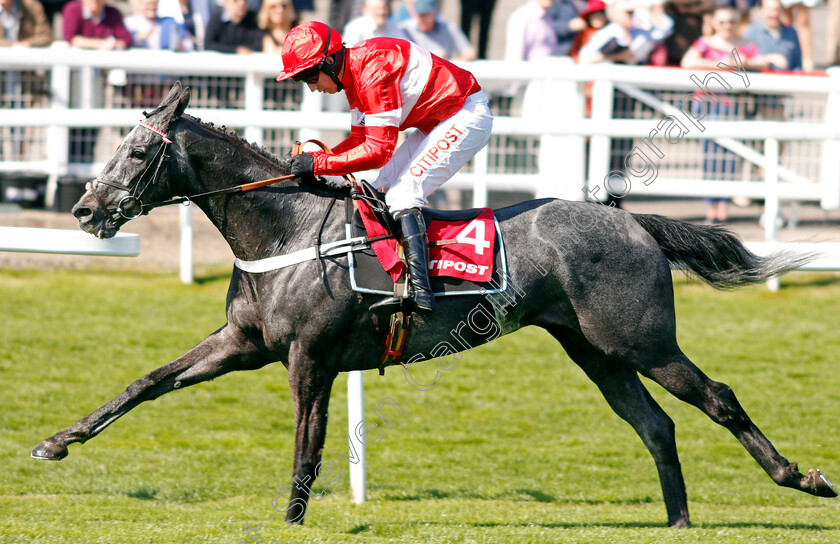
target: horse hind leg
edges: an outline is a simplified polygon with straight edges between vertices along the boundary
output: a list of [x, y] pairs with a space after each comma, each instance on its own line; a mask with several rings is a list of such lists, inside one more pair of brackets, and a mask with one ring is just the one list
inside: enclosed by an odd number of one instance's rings
[[592, 347], [586, 340], [571, 333], [549, 330], [561, 343], [568, 354], [598, 387], [614, 412], [631, 425], [640, 437], [655, 461], [665, 502], [669, 526], [680, 528], [690, 524], [686, 490], [676, 447], [674, 423], [650, 395], [632, 368], [620, 366]]
[[791, 463], [777, 451], [773, 445], [751, 420], [728, 385], [711, 380], [682, 353], [677, 353], [667, 364], [657, 365], [639, 369], [642, 374], [654, 380], [678, 398], [700, 409], [714, 421], [728, 429], [741, 443], [765, 471], [778, 485], [795, 489], [820, 497], [836, 497], [838, 493], [828, 479], [818, 469], [810, 469], [807, 475], [800, 474], [797, 463]]

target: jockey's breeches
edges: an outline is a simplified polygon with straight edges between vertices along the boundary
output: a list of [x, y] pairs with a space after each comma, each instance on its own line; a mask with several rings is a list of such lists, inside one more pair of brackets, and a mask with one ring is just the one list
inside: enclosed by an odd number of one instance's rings
[[460, 110], [448, 119], [438, 124], [427, 135], [418, 129], [407, 136], [405, 140], [395, 151], [390, 161], [383, 166], [376, 180], [371, 184], [375, 187], [388, 189], [385, 198], [392, 214], [408, 208], [422, 208], [427, 202], [428, 196], [447, 181], [482, 148], [488, 143], [491, 133], [493, 119], [486, 96], [480, 91], [469, 96]]

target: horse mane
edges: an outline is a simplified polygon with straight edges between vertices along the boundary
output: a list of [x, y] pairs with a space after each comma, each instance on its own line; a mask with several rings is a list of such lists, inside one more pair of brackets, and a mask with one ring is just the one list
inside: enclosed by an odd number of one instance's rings
[[[204, 129], [249, 149], [276, 166], [286, 173], [290, 171], [291, 156], [279, 157], [263, 146], [247, 140], [236, 131], [228, 130], [224, 125], [218, 126], [211, 122], [206, 122], [197, 117], [184, 113], [180, 118], [185, 118]], [[332, 176], [320, 177], [315, 180], [305, 180], [298, 182], [300, 186], [309, 188], [316, 192], [320, 189], [327, 188], [331, 190], [330, 197], [335, 190], [349, 194], [348, 188], [342, 177]], [[152, 111], [148, 115], [144, 112], [147, 117], [156, 113]]]
[[250, 142], [234, 130], [228, 130], [225, 125], [217, 126], [211, 122], [206, 122], [194, 116], [188, 114], [184, 114], [180, 117], [186, 118], [203, 128], [216, 134], [234, 141], [240, 145], [249, 148], [264, 158], [287, 171], [288, 171], [290, 161], [286, 158], [280, 158], [263, 146], [253, 142]]

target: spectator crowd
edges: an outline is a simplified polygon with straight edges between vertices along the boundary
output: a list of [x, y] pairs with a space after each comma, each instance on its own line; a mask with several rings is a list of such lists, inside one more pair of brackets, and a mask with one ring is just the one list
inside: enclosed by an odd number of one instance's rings
[[[686, 67], [685, 56], [697, 65], [699, 39], [718, 40], [715, 15], [718, 9], [727, 8], [738, 38], [762, 55], [773, 55], [776, 61], [762, 68], [781, 71], [809, 71], [815, 69], [808, 12], [822, 0], [601, 0], [523, 0], [506, 21], [504, 57], [513, 60], [533, 60], [550, 56], [571, 56], [581, 63], [608, 62]], [[74, 47], [101, 49], [147, 48], [180, 51], [207, 50], [242, 54], [252, 52], [279, 53], [285, 36], [299, 21], [315, 17], [313, 0], [72, 0], [56, 3], [52, 0], [0, 0], [0, 46], [30, 47], [47, 45], [53, 41], [52, 15], [60, 12], [60, 32], [55, 33]], [[331, 0], [329, 22], [342, 31], [348, 47], [373, 37], [387, 36], [411, 40], [439, 56], [456, 61], [486, 58], [495, 1], [462, 0], [460, 25], [443, 17], [439, 9], [443, 0], [408, 0], [393, 3], [389, 0]], [[476, 21], [478, 32], [471, 32]]]

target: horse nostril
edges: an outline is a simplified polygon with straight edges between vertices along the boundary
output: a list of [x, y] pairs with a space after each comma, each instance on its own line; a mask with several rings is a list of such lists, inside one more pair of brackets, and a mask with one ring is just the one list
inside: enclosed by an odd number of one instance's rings
[[89, 216], [93, 213], [91, 209], [86, 207], [76, 207], [71, 213], [79, 220]]

